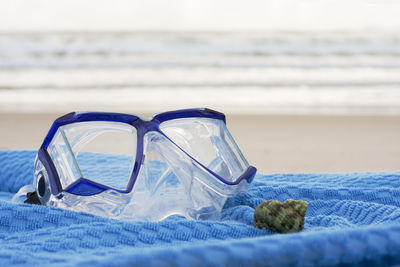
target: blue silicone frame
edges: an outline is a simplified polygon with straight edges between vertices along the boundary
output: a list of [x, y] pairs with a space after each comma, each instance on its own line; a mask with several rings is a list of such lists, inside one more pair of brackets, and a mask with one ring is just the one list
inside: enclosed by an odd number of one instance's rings
[[[159, 129], [159, 125], [165, 121], [175, 119], [196, 117], [209, 118], [221, 120], [226, 123], [225, 114], [206, 108], [201, 109], [187, 109], [160, 113], [153, 116], [151, 120], [146, 120], [136, 115], [119, 113], [93, 112], [73, 112], [65, 115], [55, 120], [44, 140], [38, 152], [38, 157], [44, 166], [48, 174], [52, 194], [57, 195], [64, 191], [75, 195], [88, 196], [97, 194], [109, 189], [112, 189], [121, 193], [127, 193], [131, 192], [139, 172], [143, 157], [143, 138], [146, 133], [150, 131], [157, 131], [173, 143], [188, 156], [197, 163], [222, 182], [228, 185], [234, 185], [239, 184], [242, 180], [246, 180], [249, 184], [252, 181], [257, 171], [255, 167], [251, 166], [234, 182], [227, 181], [215, 173], [210, 170], [191, 156], [178, 146]], [[137, 150], [136, 158], [130, 179], [125, 190], [120, 190], [91, 181], [82, 177], [78, 179], [66, 188], [62, 188], [60, 180], [53, 162], [47, 150], [48, 147], [59, 127], [64, 125], [87, 121], [109, 121], [125, 123], [137, 128]]]

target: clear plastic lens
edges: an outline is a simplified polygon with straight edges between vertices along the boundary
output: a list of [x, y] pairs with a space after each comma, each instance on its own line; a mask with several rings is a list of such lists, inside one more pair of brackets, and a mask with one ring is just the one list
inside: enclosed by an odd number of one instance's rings
[[56, 167], [63, 188], [67, 187], [79, 178], [85, 178], [95, 182], [121, 190], [125, 189], [131, 176], [132, 170], [136, 157], [137, 133], [135, 128], [127, 124], [116, 122], [79, 122], [60, 127], [54, 137], [48, 148], [48, 151]]
[[209, 169], [224, 179], [230, 182], [234, 182], [249, 166], [229, 132], [224, 122], [216, 119], [202, 118], [186, 118], [182, 119], [177, 119], [164, 122], [160, 125], [160, 129], [177, 145], [192, 157]]
[[160, 133], [152, 131], [145, 134], [143, 141], [145, 157], [133, 189], [130, 193], [124, 194], [109, 190], [96, 195], [83, 197], [65, 193], [63, 198], [51, 197], [50, 205], [57, 207], [93, 213], [101, 216], [124, 219], [158, 221], [172, 215], [180, 215], [190, 219], [218, 219], [223, 206], [227, 198], [241, 192], [245, 192], [248, 185], [245, 180], [234, 186], [225, 184], [213, 176]]

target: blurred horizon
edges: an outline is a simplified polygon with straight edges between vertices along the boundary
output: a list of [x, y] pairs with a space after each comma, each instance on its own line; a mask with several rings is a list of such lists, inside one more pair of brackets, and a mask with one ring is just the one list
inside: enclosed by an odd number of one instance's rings
[[20, 0], [0, 0], [0, 32], [33, 32], [37, 31], [54, 32], [74, 32], [85, 31], [116, 32], [159, 31], [164, 32], [197, 31], [206, 32], [277, 31], [337, 31], [372, 30], [400, 30], [400, 3], [395, 0], [329, 0], [324, 1], [310, 0], [297, 1], [293, 0], [222, 0], [218, 1], [206, 0], [201, 1], [191, 0], [172, 0], [168, 1], [154, 0], [121, 0], [117, 1], [105, 0], [34, 0], [30, 1]]

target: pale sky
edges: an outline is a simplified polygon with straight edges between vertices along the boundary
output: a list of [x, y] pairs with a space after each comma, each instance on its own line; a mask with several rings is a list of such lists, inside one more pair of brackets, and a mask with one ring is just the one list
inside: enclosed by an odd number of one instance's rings
[[400, 0], [394, 0], [197, 0], [62, 0], [0, 0], [0, 31], [143, 31], [150, 30], [173, 31], [185, 31], [198, 30], [202, 31], [285, 30], [301, 31], [326, 30], [353, 30], [382, 28], [392, 30], [400, 29]]

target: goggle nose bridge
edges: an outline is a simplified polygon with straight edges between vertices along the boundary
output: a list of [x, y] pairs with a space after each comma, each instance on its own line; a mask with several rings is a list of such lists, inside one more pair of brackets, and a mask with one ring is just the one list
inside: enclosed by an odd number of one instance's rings
[[159, 123], [152, 120], [142, 120], [140, 119], [131, 124], [132, 126], [136, 128], [138, 132], [141, 137], [145, 135], [147, 132], [154, 131], [158, 131], [159, 133]]

